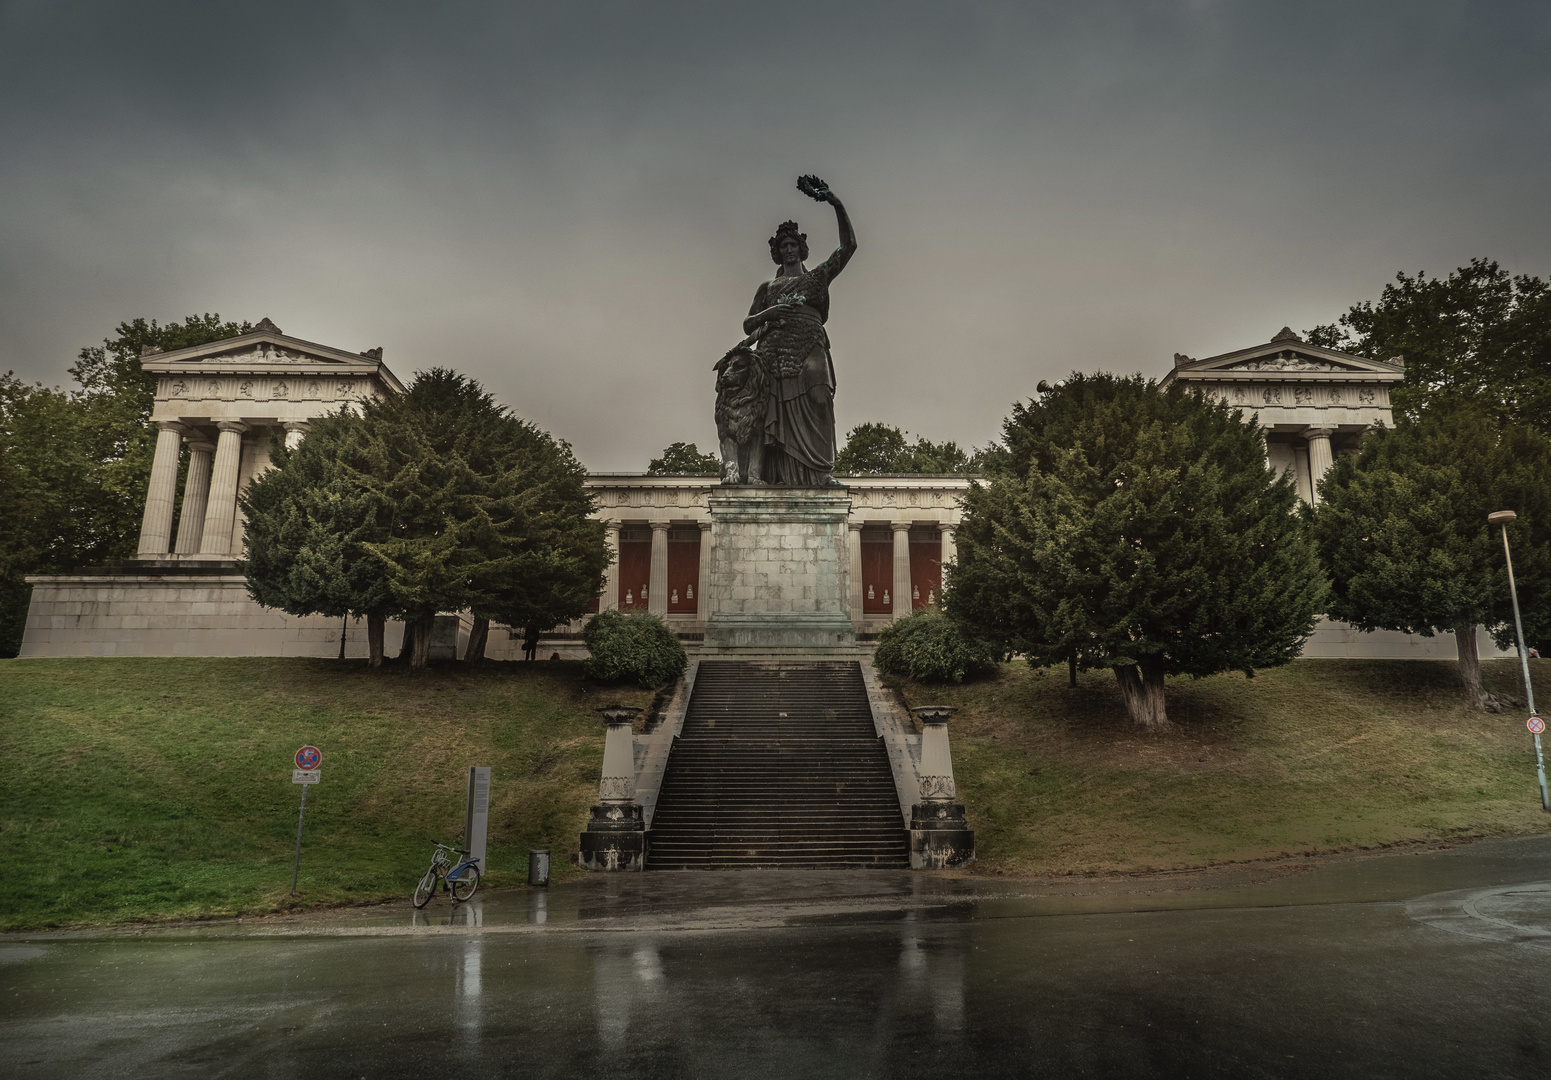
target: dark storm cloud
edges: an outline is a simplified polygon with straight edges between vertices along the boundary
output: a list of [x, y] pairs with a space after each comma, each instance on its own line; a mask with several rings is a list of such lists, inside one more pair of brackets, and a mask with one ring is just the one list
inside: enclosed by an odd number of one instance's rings
[[399, 374], [440, 362], [469, 371], [520, 411], [571, 440], [591, 467], [636, 468], [670, 440], [711, 442], [709, 366], [734, 340], [757, 281], [771, 271], [763, 240], [782, 218], [797, 216], [820, 257], [835, 241], [833, 220], [791, 187], [799, 171], [830, 180], [855, 216], [862, 249], [834, 292], [840, 424], [883, 418], [937, 438], [985, 442], [1012, 401], [1072, 367], [1162, 372], [1174, 350], [1205, 355], [1327, 320], [1404, 268], [1443, 272], [1481, 253], [1528, 272], [1551, 271], [1546, 195], [1551, 10], [1542, 4], [800, 4], [347, 5], [79, 4], [34, 2], [0, 7], [0, 367], [57, 382], [74, 352], [124, 318], [218, 310], [227, 317], [271, 317], [289, 333], [353, 349], [382, 344]]

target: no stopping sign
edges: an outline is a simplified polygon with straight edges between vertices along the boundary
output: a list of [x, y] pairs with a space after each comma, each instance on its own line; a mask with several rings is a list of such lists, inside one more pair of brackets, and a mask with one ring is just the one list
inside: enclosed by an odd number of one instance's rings
[[1537, 715], [1531, 715], [1527, 722], [1527, 727], [1529, 731], [1537, 735], [1541, 733], [1545, 730], [1545, 723], [1543, 719]]

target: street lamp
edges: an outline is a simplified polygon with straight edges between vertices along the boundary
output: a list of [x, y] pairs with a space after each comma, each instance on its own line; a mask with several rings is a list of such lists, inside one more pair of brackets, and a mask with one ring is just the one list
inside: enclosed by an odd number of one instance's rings
[[1537, 773], [1543, 809], [1551, 813], [1551, 795], [1548, 790], [1539, 727], [1536, 723], [1538, 719], [1523, 632], [1506, 528], [1517, 516], [1514, 511], [1504, 510], [1488, 514], [1488, 523], [1501, 525], [1507, 571], [1515, 623], [1516, 638], [1530, 714], [1530, 728], [1536, 755]]

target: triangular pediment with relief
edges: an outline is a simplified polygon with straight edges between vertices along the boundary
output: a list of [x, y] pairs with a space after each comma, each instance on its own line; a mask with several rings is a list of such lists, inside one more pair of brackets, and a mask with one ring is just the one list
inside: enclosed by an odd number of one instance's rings
[[381, 348], [355, 353], [284, 335], [266, 319], [250, 334], [175, 351], [143, 353], [141, 359], [142, 370], [155, 375], [214, 375], [244, 372], [265, 373], [296, 372], [377, 375], [396, 389], [403, 389], [383, 363]]
[[1187, 378], [1214, 377], [1317, 376], [1378, 376], [1400, 381], [1404, 376], [1404, 366], [1398, 362], [1375, 361], [1352, 354], [1312, 345], [1304, 341], [1286, 329], [1266, 344], [1201, 359], [1177, 356], [1173, 376]]

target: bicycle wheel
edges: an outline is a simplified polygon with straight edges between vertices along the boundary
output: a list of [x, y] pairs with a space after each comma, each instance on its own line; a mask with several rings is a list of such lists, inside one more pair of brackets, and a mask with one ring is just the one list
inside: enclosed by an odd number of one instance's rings
[[455, 901], [466, 901], [473, 895], [478, 886], [480, 879], [479, 871], [472, 865], [466, 865], [454, 876], [450, 876], [448, 880], [450, 890]]
[[418, 909], [424, 907], [435, 893], [437, 878], [434, 868], [428, 870], [418, 883], [412, 899], [413, 906]]

